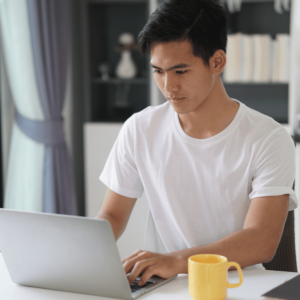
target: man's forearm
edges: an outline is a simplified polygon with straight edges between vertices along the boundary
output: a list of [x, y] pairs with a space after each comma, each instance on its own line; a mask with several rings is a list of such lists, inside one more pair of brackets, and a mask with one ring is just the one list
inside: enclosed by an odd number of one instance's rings
[[157, 275], [165, 278], [169, 278], [180, 273], [188, 274], [188, 257], [199, 254], [216, 254], [225, 256], [230, 261], [238, 262], [242, 268], [248, 266], [264, 262], [271, 260], [275, 252], [276, 247], [278, 243], [278, 237], [270, 235], [267, 237], [268, 233], [263, 232], [256, 227], [248, 227], [248, 228], [235, 232], [211, 244], [204, 246], [186, 249], [175, 252], [164, 254], [155, 253], [141, 250], [135, 253], [129, 257], [123, 260], [123, 265], [126, 273], [130, 273], [129, 280], [131, 284], [139, 274], [143, 274], [140, 280], [142, 286], [152, 275]]
[[216, 254], [225, 256], [230, 261], [234, 261], [240, 264], [242, 268], [256, 264], [270, 261], [274, 254], [274, 249], [276, 249], [276, 241], [272, 244], [270, 239], [268, 239], [259, 233], [257, 229], [249, 228], [235, 232], [211, 244], [204, 246], [191, 248], [178, 251], [171, 254], [175, 254], [178, 258], [178, 261], [180, 265], [181, 273], [188, 273], [188, 258], [193, 255], [200, 254]]
[[211, 244], [204, 246], [192, 248], [165, 254], [154, 253], [149, 251], [138, 251], [129, 257], [123, 260], [124, 269], [126, 273], [131, 273], [129, 277], [131, 283], [141, 274], [143, 274], [140, 280], [142, 286], [152, 275], [157, 275], [165, 278], [169, 278], [181, 273], [188, 273], [188, 258], [193, 255], [200, 254], [217, 254], [225, 256], [228, 260], [237, 262], [242, 267], [250, 266], [256, 264], [270, 261], [273, 257], [280, 241], [288, 211], [289, 199], [288, 195], [283, 195], [279, 196], [275, 196], [256, 198], [252, 199], [244, 224], [244, 229], [235, 232]]
[[125, 229], [131, 213], [137, 199], [126, 197], [116, 193], [108, 188], [103, 201], [101, 208], [99, 212], [95, 218], [104, 219], [108, 220], [110, 222], [116, 241], [121, 236]]
[[100, 211], [95, 218], [102, 219], [104, 219], [110, 222], [114, 234], [116, 241], [121, 236], [124, 230], [123, 226], [115, 219], [110, 215], [106, 213]]

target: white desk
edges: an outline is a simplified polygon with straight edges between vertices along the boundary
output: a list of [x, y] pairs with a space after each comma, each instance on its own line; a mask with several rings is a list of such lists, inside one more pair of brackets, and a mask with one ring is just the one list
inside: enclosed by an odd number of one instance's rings
[[[15, 284], [11, 280], [1, 253], [0, 255], [0, 299], [7, 300], [80, 300], [94, 300], [98, 299], [105, 300], [111, 300], [111, 298], [107, 298], [78, 294], [20, 286]], [[298, 274], [298, 273], [268, 271], [245, 269], [243, 271], [244, 277], [244, 281], [241, 287], [233, 289], [228, 289], [228, 299], [235, 300], [240, 300], [249, 299], [249, 300], [264, 299], [260, 295], [291, 278]], [[158, 300], [191, 300], [188, 289], [188, 279], [187, 275], [179, 275], [177, 278], [166, 284], [137, 299]], [[231, 282], [238, 282], [238, 275], [236, 271], [229, 271], [229, 278]]]

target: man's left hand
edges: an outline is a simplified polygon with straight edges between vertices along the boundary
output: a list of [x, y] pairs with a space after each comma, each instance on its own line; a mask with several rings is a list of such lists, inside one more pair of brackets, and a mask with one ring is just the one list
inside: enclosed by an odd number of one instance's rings
[[179, 273], [182, 268], [183, 261], [177, 253], [160, 254], [147, 251], [139, 250], [134, 253], [121, 261], [125, 270], [126, 274], [131, 273], [128, 279], [130, 285], [141, 274], [139, 285], [144, 285], [153, 275], [157, 275], [161, 277], [166, 279], [175, 276]]

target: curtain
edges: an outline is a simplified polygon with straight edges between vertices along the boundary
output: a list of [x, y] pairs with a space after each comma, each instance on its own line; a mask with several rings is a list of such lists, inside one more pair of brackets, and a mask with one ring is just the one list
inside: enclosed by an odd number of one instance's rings
[[9, 148], [11, 137], [13, 123], [14, 117], [14, 109], [13, 102], [6, 71], [4, 63], [3, 51], [2, 50], [1, 39], [0, 41], [0, 50], [1, 54], [0, 61], [0, 66], [1, 70], [0, 77], [1, 82], [0, 83], [0, 90], [1, 96], [0, 94], [1, 104], [1, 142], [2, 150], [1, 148], [2, 156], [2, 171], [3, 187], [5, 186], [7, 170], [7, 166], [9, 154]]
[[77, 210], [71, 161], [66, 144], [63, 127], [62, 111], [66, 88], [68, 53], [68, 0], [1, 0], [0, 5], [0, 11], [2, 40], [6, 69], [15, 106], [15, 121], [13, 125], [5, 190], [5, 208], [32, 211], [41, 211], [53, 213], [76, 214]]

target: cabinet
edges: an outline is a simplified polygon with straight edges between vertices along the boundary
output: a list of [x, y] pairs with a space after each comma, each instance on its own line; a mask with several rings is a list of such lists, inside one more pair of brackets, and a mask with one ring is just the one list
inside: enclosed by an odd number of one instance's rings
[[[247, 106], [270, 116], [280, 123], [285, 124], [289, 123], [289, 83], [225, 83], [225, 87], [227, 92], [230, 97], [235, 98], [246, 104]], [[276, 13], [274, 9], [274, 1], [266, 0], [244, 0], [242, 3], [242, 8], [240, 12], [229, 14], [229, 27], [228, 32], [229, 34], [238, 32], [248, 34], [270, 34], [274, 40], [277, 33], [290, 34], [290, 11], [285, 11], [281, 14]]]
[[[115, 69], [120, 59], [120, 53], [115, 51], [119, 35], [123, 32], [131, 32], [136, 37], [146, 22], [149, 15], [161, 1], [131, 0], [85, 0], [86, 34], [86, 49], [85, 53], [87, 65], [85, 73], [88, 81], [86, 85], [87, 95], [84, 106], [85, 116], [85, 121], [100, 122], [124, 122], [132, 113], [137, 112], [149, 105], [163, 103], [164, 99], [149, 75], [149, 60], [138, 52], [133, 52], [132, 56], [138, 70], [137, 77], [130, 80], [117, 79], [115, 75]], [[280, 123], [285, 124], [290, 123], [289, 108], [289, 84], [285, 83], [225, 83], [225, 87], [230, 97], [240, 100], [248, 106], [273, 118]], [[229, 34], [240, 32], [248, 34], [269, 34], [274, 38], [277, 33], [283, 33], [290, 34], [290, 25], [291, 15], [289, 11], [279, 14], [274, 11], [274, 1], [266, 0], [243, 0], [241, 12], [229, 14]], [[105, 62], [110, 66], [110, 79], [102, 80], [98, 71], [99, 64]], [[122, 108], [115, 105], [119, 94], [127, 96], [130, 106]]]
[[[288, 131], [292, 134], [292, 127], [294, 116], [292, 109], [290, 97], [290, 87], [288, 83], [228, 83], [224, 82], [225, 88], [229, 96], [238, 100], [244, 103], [249, 107], [254, 109], [273, 118], [278, 122], [285, 125]], [[291, 12], [287, 10], [281, 14], [276, 13], [274, 9], [274, 0], [243, 0], [241, 11], [229, 15], [229, 21], [228, 34], [232, 34], [240, 32], [246, 34], [270, 34], [274, 40], [276, 34], [281, 33], [290, 34]], [[226, 8], [226, 0], [220, 1]], [[160, 104], [164, 101], [160, 95]], [[164, 2], [159, 0], [158, 3]]]
[[[137, 51], [131, 51], [131, 57], [137, 69], [137, 73], [135, 77], [131, 79], [121, 79], [116, 77], [116, 68], [121, 58], [121, 53], [116, 50], [119, 42], [119, 36], [123, 33], [129, 33], [133, 34], [136, 40], [138, 34], [142, 29], [148, 18], [148, 1], [142, 0], [91, 0], [86, 3], [88, 44], [87, 57], [89, 68], [88, 77], [90, 81], [88, 87], [90, 91], [90, 97], [87, 104], [88, 116], [89, 121], [102, 122], [123, 122], [134, 113], [143, 109], [149, 105], [149, 67], [148, 58], [143, 56]], [[109, 79], [103, 79], [99, 71], [99, 65], [104, 63], [109, 69]]]

